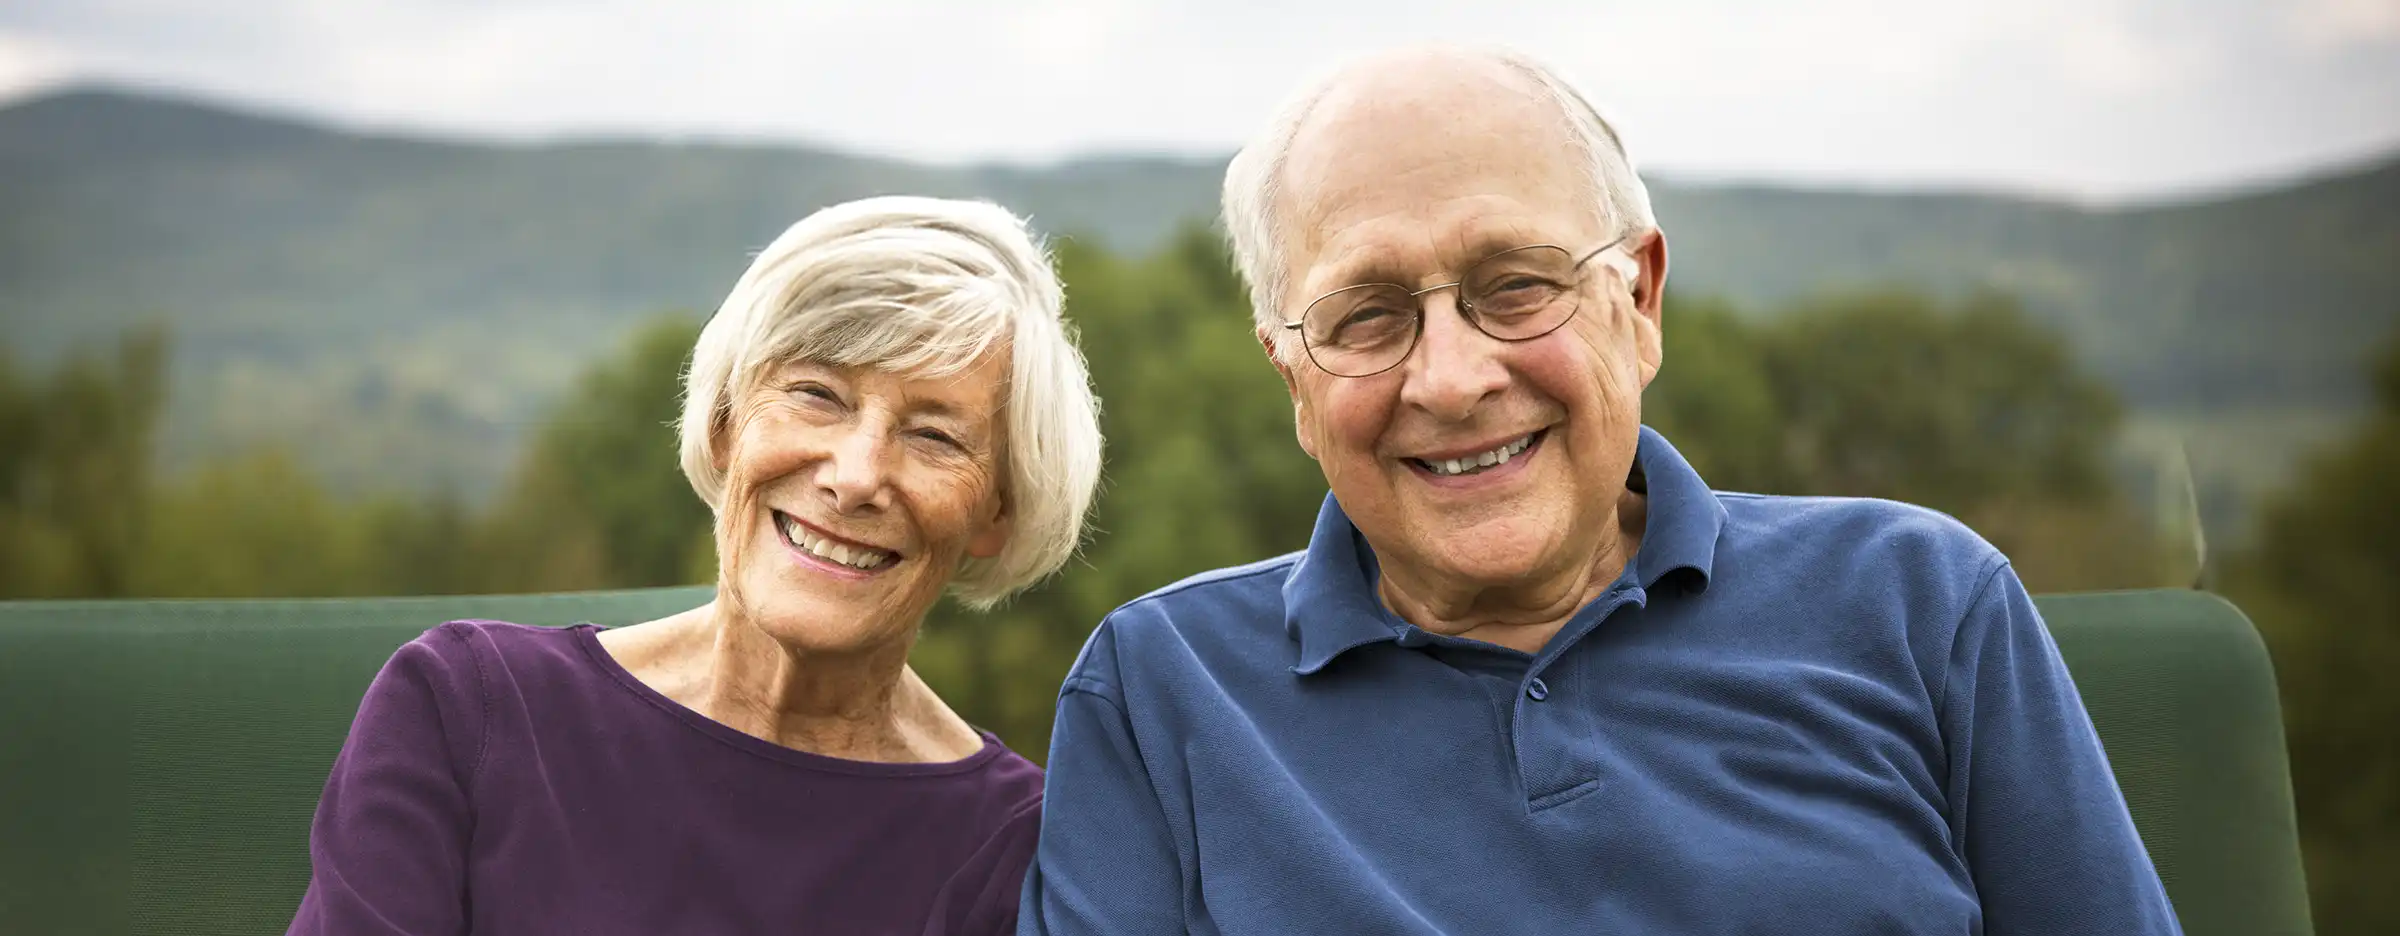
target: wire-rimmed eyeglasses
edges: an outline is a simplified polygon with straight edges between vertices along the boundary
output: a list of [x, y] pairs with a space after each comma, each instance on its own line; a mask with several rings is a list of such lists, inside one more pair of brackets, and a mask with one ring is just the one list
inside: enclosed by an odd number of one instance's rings
[[1582, 301], [1583, 269], [1591, 259], [1628, 241], [1622, 237], [1577, 257], [1564, 248], [1547, 244], [1528, 245], [1499, 252], [1474, 263], [1458, 281], [1414, 290], [1395, 283], [1365, 283], [1336, 290], [1311, 301], [1298, 321], [1284, 323], [1283, 328], [1299, 332], [1306, 353], [1319, 368], [1338, 377], [1366, 377], [1386, 371], [1405, 360], [1423, 332], [1425, 295], [1444, 289], [1458, 288], [1458, 311], [1478, 330], [1495, 339], [1512, 342], [1536, 339], [1556, 330], [1574, 317]]

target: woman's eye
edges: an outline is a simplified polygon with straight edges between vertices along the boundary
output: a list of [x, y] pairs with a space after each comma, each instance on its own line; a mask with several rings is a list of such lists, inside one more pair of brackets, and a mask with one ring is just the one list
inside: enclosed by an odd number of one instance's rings
[[811, 382], [800, 384], [794, 388], [796, 392], [830, 402], [840, 403], [839, 397], [829, 388], [821, 384]]
[[953, 437], [946, 433], [935, 429], [921, 429], [916, 431], [916, 435], [920, 438], [954, 448], [962, 448], [961, 444]]

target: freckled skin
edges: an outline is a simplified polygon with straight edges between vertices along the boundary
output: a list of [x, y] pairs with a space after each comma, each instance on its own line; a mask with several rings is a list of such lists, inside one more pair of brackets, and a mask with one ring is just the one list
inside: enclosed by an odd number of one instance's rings
[[[995, 355], [954, 376], [917, 378], [877, 370], [792, 363], [776, 368], [733, 407], [734, 416], [717, 434], [717, 456], [727, 476], [715, 532], [720, 568], [718, 600], [668, 618], [602, 633], [602, 645], [636, 677], [678, 703], [755, 737], [826, 756], [881, 762], [946, 762], [973, 755], [984, 740], [905, 665], [919, 626], [965, 557], [996, 557], [1010, 534], [1000, 464], [1005, 355]], [[781, 511], [845, 542], [897, 552], [898, 561], [866, 575], [804, 556], [780, 536], [772, 511]]]
[[[1625, 487], [1638, 440], [1640, 394], [1661, 363], [1659, 309], [1665, 242], [1655, 231], [1608, 231], [1584, 166], [1558, 116], [1522, 79], [1489, 63], [1421, 52], [1360, 67], [1318, 102], [1288, 153], [1280, 211], [1292, 284], [1278, 316], [1289, 322], [1316, 296], [1357, 282], [1383, 280], [1425, 287], [1452, 282], [1473, 262], [1507, 247], [1547, 242], [1580, 255], [1624, 233], [1642, 273], [1630, 284], [1603, 262], [1587, 263], [1576, 316], [1543, 338], [1511, 343], [1490, 339], [1457, 314], [1455, 290], [1429, 293], [1423, 335], [1407, 360], [1388, 372], [1364, 378], [1331, 377], [1302, 358], [1281, 369], [1292, 395], [1299, 443], [1320, 464], [1337, 499], [1374, 548], [1384, 575], [1378, 590], [1394, 611], [1422, 628], [1536, 650], [1572, 612], [1607, 587], [1639, 546], [1644, 504]], [[1504, 441], [1547, 428], [1528, 465], [1497, 483], [1447, 488], [1427, 483], [1406, 458]]]
[[[964, 556], [995, 556], [1006, 539], [998, 487], [998, 411], [1006, 364], [989, 359], [954, 377], [913, 379], [869, 369], [839, 369], [795, 362], [776, 370], [747, 398], [729, 438], [727, 491], [717, 535], [727, 583], [745, 617], [789, 647], [836, 654], [879, 644], [913, 629], [936, 601]], [[847, 540], [893, 551], [902, 557], [898, 565], [850, 583], [797, 562], [773, 525], [772, 508]]]

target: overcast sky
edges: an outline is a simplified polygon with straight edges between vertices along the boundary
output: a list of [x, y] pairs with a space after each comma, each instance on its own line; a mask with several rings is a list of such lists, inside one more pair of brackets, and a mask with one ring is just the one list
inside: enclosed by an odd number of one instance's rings
[[537, 0], [8, 0], [0, 5], [0, 101], [90, 79], [163, 88], [320, 116], [346, 125], [520, 138], [599, 134], [788, 140], [933, 161], [1038, 161], [1099, 150], [1221, 154], [1238, 145], [1296, 80], [1347, 53], [1434, 38], [1508, 43], [1556, 63], [1619, 120], [1643, 168], [1678, 177], [1886, 187], [1972, 186], [2112, 200], [2245, 185], [2400, 151], [2400, 0], [1918, 0], [1552, 0], [1499, 4], [1391, 0], [1159, 2], [1096, 0], [802, 2]]

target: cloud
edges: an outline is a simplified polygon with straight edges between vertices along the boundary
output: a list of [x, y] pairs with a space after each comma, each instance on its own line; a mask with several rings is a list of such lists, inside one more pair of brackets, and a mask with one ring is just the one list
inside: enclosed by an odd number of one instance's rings
[[2317, 51], [2336, 51], [2359, 47], [2393, 46], [2400, 43], [2400, 0], [2290, 0], [2285, 7], [2285, 27], [2292, 38], [2305, 47]]
[[270, 104], [364, 125], [519, 138], [598, 133], [796, 140], [928, 160], [1044, 160], [1098, 149], [1222, 153], [1245, 139], [1290, 86], [1342, 55], [1428, 39], [1510, 43], [1559, 64], [1620, 118], [1646, 164], [1686, 175], [1880, 185], [1963, 184], [2119, 196], [2238, 181], [2400, 146], [2400, 34], [2400, 0], [2017, 0], [2004, 4], [1823, 0], [1802, 5], [1703, 0], [1667, 4], [1574, 0], [1474, 6], [1421, 0], [1142, 2], [1135, 0], [891, 0], [863, 5], [714, 0], [702, 6], [619, 0], [381, 0], [329, 3], [300, 0], [21, 0], [0, 6], [0, 92], [94, 76]]
[[63, 46], [37, 38], [0, 34], [0, 101], [15, 99], [70, 80], [80, 71], [71, 52]]

